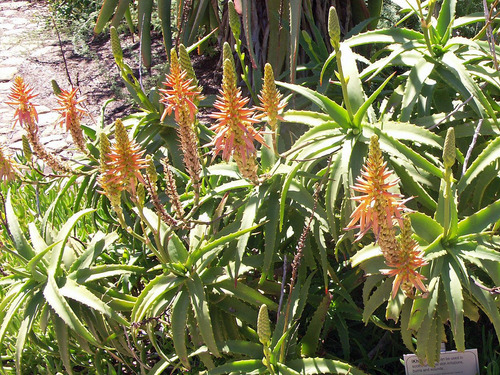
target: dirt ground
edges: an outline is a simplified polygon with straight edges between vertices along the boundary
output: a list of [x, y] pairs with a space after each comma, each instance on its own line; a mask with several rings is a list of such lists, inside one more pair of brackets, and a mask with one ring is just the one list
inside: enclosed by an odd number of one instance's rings
[[[72, 86], [79, 87], [81, 94], [87, 98], [85, 102], [86, 108], [91, 115], [91, 122], [96, 123], [106, 102], [112, 100], [106, 107], [104, 113], [104, 121], [106, 125], [118, 118], [122, 118], [138, 109], [133, 102], [124, 85], [112, 55], [109, 37], [103, 34], [95, 36], [87, 42], [87, 51], [83, 54], [77, 52], [70, 39], [70, 35], [60, 32], [61, 42], [49, 20], [43, 37], [52, 38], [54, 44], [57, 48], [48, 49], [46, 53], [30, 56], [19, 68], [19, 73], [35, 87], [38, 94], [37, 101], [50, 108], [55, 108], [57, 104], [53, 91], [51, 81], [55, 80], [61, 88], [66, 89]], [[220, 86], [221, 74], [218, 64], [219, 58], [218, 54], [210, 56], [199, 56], [193, 53], [192, 58], [194, 67], [205, 94], [215, 94]], [[148, 70], [141, 66], [142, 80], [147, 91], [151, 86], [160, 86], [167, 68], [165, 51], [161, 41], [161, 35], [153, 35], [153, 68]], [[129, 34], [120, 36], [125, 61], [133, 68], [136, 77], [139, 77], [140, 62], [138, 37]], [[42, 17], [49, 17], [48, 11], [43, 1], [29, 5], [37, 7]]]

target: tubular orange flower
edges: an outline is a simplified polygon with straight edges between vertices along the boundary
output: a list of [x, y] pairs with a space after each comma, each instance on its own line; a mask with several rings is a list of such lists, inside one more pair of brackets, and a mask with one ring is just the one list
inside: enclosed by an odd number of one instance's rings
[[168, 88], [159, 90], [162, 95], [162, 99], [159, 101], [165, 104], [165, 109], [162, 115], [161, 120], [163, 121], [166, 116], [174, 112], [176, 121], [178, 121], [180, 115], [179, 110], [187, 106], [191, 120], [193, 120], [198, 110], [197, 103], [204, 98], [199, 87], [193, 84], [193, 79], [188, 78], [188, 73], [182, 69], [178, 59], [177, 53], [172, 48], [171, 55], [171, 66], [170, 73], [166, 74], [166, 78], [163, 84]]
[[14, 116], [14, 127], [17, 122], [24, 128], [27, 129], [36, 128], [37, 130], [36, 124], [38, 121], [38, 114], [35, 107], [36, 105], [30, 101], [38, 95], [33, 93], [34, 89], [24, 82], [23, 78], [19, 76], [16, 76], [12, 87], [11, 92], [8, 96], [9, 102], [5, 103], [12, 106], [17, 106]]
[[240, 89], [236, 87], [236, 79], [234, 69], [230, 60], [225, 59], [223, 69], [223, 84], [214, 106], [219, 111], [209, 116], [218, 120], [217, 124], [213, 125], [210, 129], [216, 133], [210, 145], [214, 146], [213, 153], [214, 157], [221, 152], [224, 160], [228, 161], [232, 154], [236, 153], [240, 155], [244, 164], [249, 155], [255, 155], [256, 151], [254, 144], [255, 140], [265, 145], [265, 141], [259, 132], [251, 125], [260, 121], [255, 117], [253, 110], [246, 108], [249, 98], [242, 98], [242, 94]]
[[138, 180], [145, 185], [145, 182], [140, 170], [147, 168], [147, 161], [142, 157], [144, 153], [139, 146], [134, 140], [130, 140], [123, 124], [121, 120], [116, 120], [115, 125], [115, 143], [111, 146], [109, 154], [106, 157], [109, 163], [104, 172], [106, 175], [106, 182], [116, 184], [115, 186], [122, 190], [125, 189], [134, 194], [136, 185]]
[[[358, 178], [358, 183], [352, 188], [357, 191], [365, 193], [365, 195], [353, 198], [361, 203], [351, 215], [351, 221], [346, 229], [360, 228], [356, 241], [360, 239], [370, 228], [374, 232], [387, 266], [392, 268], [381, 272], [391, 277], [395, 276], [392, 292], [393, 299], [396, 295], [400, 287], [409, 298], [414, 296], [413, 290], [414, 286], [425, 294], [427, 290], [422, 281], [426, 278], [416, 270], [426, 264], [421, 253], [417, 249], [417, 243], [411, 236], [411, 225], [407, 216], [403, 221], [402, 212], [406, 209], [400, 195], [387, 191], [396, 185], [399, 180], [385, 181], [391, 177], [392, 172], [387, 169], [379, 145], [377, 136], [372, 136], [369, 149], [369, 155], [365, 164], [362, 176]], [[394, 219], [400, 223], [401, 233], [398, 241], [395, 234]]]
[[81, 151], [85, 153], [87, 152], [84, 138], [80, 123], [80, 122], [84, 115], [89, 113], [78, 104], [82, 103], [85, 99], [85, 97], [77, 98], [77, 88], [73, 88], [71, 91], [63, 90], [57, 95], [57, 100], [60, 107], [54, 109], [61, 113], [59, 123], [61, 127], [65, 126], [67, 131], [69, 131], [75, 143]]
[[414, 295], [413, 288], [415, 287], [423, 293], [427, 293], [427, 289], [422, 281], [426, 278], [416, 270], [428, 263], [422, 257], [423, 253], [418, 250], [418, 244], [411, 236], [411, 225], [409, 217], [404, 217], [399, 243], [400, 248], [397, 256], [390, 262], [386, 262], [387, 266], [393, 269], [383, 271], [382, 273], [390, 277], [395, 276], [392, 292], [392, 298], [395, 297], [400, 287], [406, 295], [411, 297]]
[[[173, 111], [175, 114], [175, 119], [178, 125], [178, 132], [184, 165], [192, 181], [195, 195], [195, 200], [198, 200], [201, 183], [201, 174], [202, 168], [198, 149], [199, 145], [198, 137], [195, 126], [196, 116], [198, 109], [197, 105], [202, 98], [201, 91], [196, 85], [192, 85], [193, 79], [188, 78], [188, 73], [183, 70], [175, 49], [171, 49], [171, 69], [166, 81], [164, 84], [171, 89], [160, 90], [163, 96], [162, 101], [166, 106], [162, 119]], [[184, 60], [190, 58], [184, 55]], [[185, 60], [184, 65], [190, 65]]]
[[375, 204], [376, 200], [382, 200], [381, 205], [385, 211], [385, 215], [388, 227], [392, 227], [394, 218], [402, 224], [402, 212], [406, 209], [405, 204], [406, 200], [402, 200], [402, 195], [390, 192], [389, 190], [398, 185], [399, 179], [395, 179], [391, 181], [386, 181], [392, 176], [392, 172], [387, 168], [387, 164], [383, 159], [382, 153], [379, 146], [377, 137], [373, 136], [370, 143], [369, 154], [360, 176], [357, 179], [357, 183], [351, 189], [365, 194], [351, 198], [360, 203], [351, 216], [351, 220], [346, 229], [347, 230], [359, 228], [359, 232], [356, 238], [357, 242], [371, 229], [378, 238], [380, 223], [375, 208]]

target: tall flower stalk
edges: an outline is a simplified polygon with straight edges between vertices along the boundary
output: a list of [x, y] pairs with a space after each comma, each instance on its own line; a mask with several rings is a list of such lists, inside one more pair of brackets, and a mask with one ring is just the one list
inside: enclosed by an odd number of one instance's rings
[[257, 116], [259, 118], [265, 117], [272, 131], [272, 138], [274, 153], [278, 155], [277, 140], [279, 121], [283, 121], [283, 117], [279, 113], [284, 109], [285, 105], [282, 101], [282, 95], [278, 90], [275, 83], [273, 70], [271, 64], [266, 63], [264, 70], [263, 86], [259, 96], [258, 96], [261, 106], [255, 108], [263, 113]]
[[257, 154], [254, 142], [256, 140], [265, 146], [265, 142], [260, 132], [253, 127], [253, 124], [259, 122], [255, 115], [253, 110], [246, 107], [250, 98], [243, 98], [241, 91], [237, 86], [236, 81], [236, 75], [234, 65], [229, 59], [225, 59], [223, 66], [223, 81], [221, 89], [214, 106], [218, 111], [209, 116], [217, 120], [217, 123], [210, 128], [216, 133], [210, 145], [214, 147], [212, 153], [214, 158], [217, 154], [222, 153], [222, 158], [226, 161], [233, 157], [243, 177], [251, 181], [255, 184], [259, 184], [259, 179], [257, 171], [258, 167], [256, 156]]
[[33, 93], [34, 89], [24, 82], [23, 77], [16, 76], [8, 98], [9, 100], [6, 104], [16, 107], [14, 118], [14, 126], [18, 123], [26, 132], [27, 138], [33, 149], [34, 154], [42, 160], [55, 172], [70, 173], [74, 173], [73, 169], [66, 164], [57, 156], [47, 151], [41, 142], [39, 135], [38, 116], [36, 109], [36, 105], [32, 103], [32, 99], [39, 95]]
[[68, 91], [63, 89], [57, 96], [57, 100], [60, 107], [54, 109], [60, 112], [60, 116], [59, 123], [61, 127], [65, 127], [67, 132], [69, 131], [75, 144], [81, 152], [88, 155], [86, 144], [81, 126], [81, 119], [89, 113], [79, 105], [87, 98], [83, 97], [79, 98], [77, 96], [78, 88], [74, 88]]
[[165, 104], [165, 109], [161, 117], [162, 121], [168, 115], [174, 112], [174, 116], [178, 126], [178, 131], [185, 168], [191, 179], [193, 185], [195, 196], [195, 200], [198, 202], [201, 182], [201, 173], [202, 169], [199, 152], [198, 136], [195, 127], [199, 101], [203, 99], [200, 88], [193, 83], [193, 79], [188, 77], [188, 72], [182, 67], [175, 49], [171, 50], [171, 63], [170, 72], [163, 83], [167, 88], [159, 90], [162, 96], [160, 101]]
[[[417, 270], [426, 263], [422, 257], [422, 253], [418, 250], [418, 245], [411, 237], [411, 225], [408, 217], [402, 215], [406, 209], [402, 195], [389, 191], [399, 183], [397, 179], [391, 180], [392, 172], [387, 168], [387, 164], [383, 159], [377, 136], [372, 136], [369, 148], [369, 154], [362, 173], [353, 189], [365, 194], [352, 198], [360, 204], [351, 215], [351, 220], [346, 230], [360, 229], [356, 240], [360, 240], [371, 228], [381, 249], [386, 265], [391, 269], [382, 271], [382, 273], [395, 278], [392, 291], [392, 298], [394, 298], [400, 288], [409, 298], [414, 296], [413, 287], [424, 293], [428, 291], [422, 281], [426, 279]], [[399, 223], [401, 234], [397, 239], [395, 223]]]

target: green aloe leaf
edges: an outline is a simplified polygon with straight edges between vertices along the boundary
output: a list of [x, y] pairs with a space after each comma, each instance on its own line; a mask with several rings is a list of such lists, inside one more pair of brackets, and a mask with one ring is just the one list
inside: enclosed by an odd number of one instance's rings
[[98, 34], [102, 32], [105, 26], [113, 14], [118, 3], [118, 0], [104, 0], [97, 20], [94, 29], [94, 34]]
[[9, 191], [5, 205], [6, 220], [7, 220], [9, 231], [10, 231], [15, 248], [18, 254], [26, 260], [31, 259], [35, 254], [35, 252], [26, 239], [22, 230], [21, 229], [17, 216], [15, 214], [12, 204], [12, 199], [11, 192]]
[[188, 354], [186, 346], [186, 333], [187, 315], [190, 304], [190, 300], [189, 293], [183, 289], [177, 295], [172, 303], [171, 316], [171, 322], [172, 338], [174, 345], [175, 351], [183, 365], [188, 369], [190, 369], [190, 364], [188, 358]]
[[100, 345], [93, 335], [85, 327], [79, 318], [72, 309], [66, 300], [62, 295], [53, 276], [49, 276], [47, 283], [43, 291], [43, 293], [48, 303], [57, 315], [64, 321], [66, 325], [91, 344], [100, 347]]
[[409, 214], [411, 219], [411, 223], [416, 235], [425, 240], [429, 244], [435, 241], [436, 238], [443, 234], [443, 227], [436, 221], [430, 217], [422, 213], [418, 212], [414, 212]]
[[249, 233], [263, 225], [259, 224], [247, 228], [243, 230], [232, 233], [210, 241], [209, 243], [198, 248], [191, 252], [188, 259], [186, 263], [186, 267], [189, 268], [193, 265], [205, 255], [211, 251], [218, 248], [220, 252], [225, 245], [236, 239], [242, 235]]
[[497, 337], [500, 337], [500, 312], [496, 303], [491, 294], [487, 291], [479, 287], [475, 282], [470, 282], [470, 290], [474, 298], [480, 306], [484, 313], [488, 316], [489, 320], [493, 323]]
[[382, 91], [384, 87], [388, 84], [390, 80], [394, 77], [395, 73], [393, 73], [386, 79], [368, 99], [363, 101], [355, 113], [353, 121], [355, 126], [359, 128], [364, 117], [369, 109], [371, 105], [376, 99]]
[[347, 84], [347, 90], [348, 98], [344, 98], [344, 101], [349, 99], [353, 113], [356, 113], [362, 106], [365, 101], [365, 97], [364, 92], [357, 67], [358, 65], [354, 55], [350, 47], [342, 43], [341, 43], [340, 47], [341, 57], [341, 61], [343, 72], [345, 77], [348, 77]]
[[185, 281], [188, 289], [196, 320], [202, 337], [209, 350], [214, 356], [219, 357], [220, 355], [217, 345], [216, 345], [208, 304], [206, 300], [203, 283], [197, 274], [192, 274], [190, 278]]
[[409, 327], [409, 324], [412, 304], [410, 300], [407, 299], [403, 305], [401, 313], [401, 334], [403, 342], [408, 349], [412, 352], [416, 351], [415, 350], [412, 339], [412, 331]]
[[237, 374], [251, 374], [255, 373], [259, 374], [264, 372], [266, 369], [262, 362], [262, 359], [250, 359], [248, 360], [240, 360], [229, 362], [208, 371], [207, 375]]
[[4, 337], [11, 323], [13, 318], [19, 314], [20, 309], [22, 309], [26, 300], [33, 295], [35, 288], [36, 284], [33, 280], [29, 280], [15, 288], [11, 291], [9, 291], [8, 295], [4, 297], [0, 306], [3, 310], [0, 310], [0, 320], [1, 324], [0, 329], [0, 342], [3, 342]]
[[459, 181], [457, 185], [457, 189], [459, 193], [463, 192], [468, 185], [472, 184], [472, 181], [487, 167], [492, 163], [500, 158], [500, 137], [496, 137], [493, 141], [490, 142], [487, 146], [481, 153], [473, 162]]
[[456, 4], [457, 0], [444, 0], [441, 6], [437, 22], [435, 29], [442, 40], [448, 31], [449, 32], [450, 27], [455, 17]]
[[59, 268], [62, 260], [66, 244], [71, 233], [71, 232], [79, 220], [85, 215], [95, 211], [94, 209], [86, 209], [81, 211], [80, 211], [70, 217], [59, 231], [54, 240], [57, 243], [53, 250], [52, 257], [50, 262], [49, 271], [49, 275], [54, 276], [56, 272]]
[[363, 312], [363, 320], [366, 324], [376, 309], [389, 299], [392, 289], [392, 278], [385, 278], [377, 289], [374, 291], [365, 304]]
[[326, 114], [312, 111], [300, 110], [287, 110], [283, 115], [284, 121], [292, 123], [298, 123], [306, 125], [312, 127], [318, 126], [324, 124], [324, 123], [332, 120], [331, 117]]
[[343, 42], [350, 47], [354, 47], [360, 45], [372, 44], [377, 43], [395, 43], [402, 44], [417, 40], [423, 40], [424, 38], [423, 34], [413, 30], [402, 28], [391, 28], [387, 29], [382, 29], [374, 31], [370, 31], [356, 35], [348, 39]]
[[152, 62], [151, 39], [151, 19], [153, 4], [153, 0], [138, 0], [137, 10], [138, 12], [138, 29], [140, 38], [141, 54], [142, 60], [146, 68], [150, 68]]
[[257, 358], [263, 355], [263, 350], [262, 345], [258, 343], [241, 340], [226, 340], [221, 347], [221, 352], [231, 355], [238, 354], [242, 354], [249, 357]]
[[434, 68], [434, 63], [427, 61], [423, 56], [418, 62], [418, 63], [411, 68], [406, 84], [402, 101], [402, 107], [400, 117], [400, 121], [404, 122], [409, 121], [413, 112], [413, 109], [420, 95], [426, 79], [430, 76]]
[[88, 283], [105, 278], [116, 277], [133, 273], [142, 274], [147, 270], [143, 267], [137, 266], [133, 266], [117, 264], [108, 264], [106, 265], [96, 266], [91, 268], [79, 269], [69, 274], [68, 273], [68, 278], [73, 280], [80, 284]]
[[229, 295], [233, 295], [238, 298], [255, 306], [259, 307], [263, 304], [267, 305], [269, 309], [274, 311], [277, 310], [278, 306], [275, 302], [271, 300], [267, 297], [260, 293], [259, 291], [240, 282], [236, 286], [233, 280], [227, 279], [211, 285], [214, 287], [219, 288]]
[[327, 114], [343, 128], [349, 128], [349, 118], [346, 110], [335, 102], [327, 97], [313, 90], [297, 85], [281, 82], [276, 82], [277, 85], [284, 87], [301, 95], [308, 99], [315, 104], [322, 110]]
[[136, 302], [131, 315], [131, 321], [138, 322], [142, 320], [156, 304], [160, 303], [164, 295], [171, 290], [179, 286], [187, 279], [170, 274], [166, 275], [160, 275], [148, 283], [139, 296]]
[[476, 105], [476, 109], [479, 115], [483, 118], [489, 117], [496, 121], [496, 115], [489, 101], [477, 83], [473, 79], [461, 60], [452, 52], [446, 52], [439, 61], [444, 69], [439, 69], [438, 73], [453, 87], [458, 90], [465, 100], [472, 96], [473, 100], [472, 100]]
[[465, 349], [464, 314], [464, 299], [462, 291], [462, 283], [452, 264], [444, 265], [444, 268], [442, 274], [442, 283], [446, 298], [454, 340], [458, 351], [464, 351]]
[[71, 362], [68, 327], [65, 323], [63, 319], [58, 316], [54, 314], [54, 319], [53, 319], [56, 336], [59, 353], [64, 367], [69, 375], [73, 374]]
[[497, 201], [484, 208], [478, 212], [462, 220], [458, 223], [457, 230], [457, 235], [460, 236], [471, 234], [479, 233], [484, 230], [489, 226], [497, 222], [500, 218], [500, 200]]
[[265, 241], [264, 250], [264, 257], [261, 270], [262, 274], [260, 280], [262, 283], [272, 272], [273, 259], [276, 254], [279, 223], [279, 213], [280, 211], [279, 196], [275, 191], [271, 191], [268, 201], [268, 204], [266, 212], [267, 221], [264, 226]]
[[334, 374], [357, 375], [364, 375], [364, 372], [344, 362], [336, 360], [331, 359], [319, 358], [302, 358], [300, 359], [295, 359], [287, 362], [288, 366], [296, 371], [300, 372], [302, 374], [312, 375], [313, 374], [321, 374], [330, 373]]
[[17, 330], [16, 349], [15, 351], [16, 355], [16, 374], [21, 375], [21, 369], [22, 355], [27, 339], [32, 327], [33, 323], [38, 316], [38, 312], [45, 303], [42, 292], [39, 291], [27, 302], [26, 307], [24, 312], [24, 316], [21, 322], [19, 329]]
[[103, 315], [104, 315], [127, 327], [129, 326], [129, 323], [119, 314], [91, 292], [84, 286], [69, 278], [66, 278], [64, 285], [59, 290], [61, 296], [71, 299], [89, 307]]
[[330, 303], [332, 300], [332, 296], [329, 292], [323, 298], [321, 302], [311, 318], [306, 333], [301, 341], [301, 355], [307, 357], [315, 355], [317, 350], [318, 344], [320, 340], [320, 336], [324, 323], [327, 313], [330, 307]]

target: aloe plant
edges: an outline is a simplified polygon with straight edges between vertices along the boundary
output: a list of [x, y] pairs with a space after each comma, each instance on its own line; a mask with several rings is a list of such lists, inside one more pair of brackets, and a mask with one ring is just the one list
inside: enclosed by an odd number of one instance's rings
[[[17, 338], [15, 352], [16, 373], [21, 373], [21, 365], [23, 350], [30, 336], [37, 334], [36, 325], [51, 322], [55, 330], [60, 357], [68, 374], [73, 373], [70, 357], [70, 337], [84, 346], [89, 344], [102, 349], [111, 343], [118, 351], [119, 355], [132, 356], [121, 334], [113, 337], [112, 332], [121, 327], [129, 327], [129, 321], [117, 311], [130, 311], [135, 298], [118, 293], [108, 293], [113, 289], [104, 281], [109, 277], [139, 272], [143, 272], [143, 268], [134, 266], [117, 265], [110, 267], [95, 266], [95, 261], [106, 247], [112, 244], [117, 238], [116, 234], [96, 233], [90, 242], [84, 246], [78, 245], [69, 237], [77, 222], [84, 216], [89, 214], [93, 211], [88, 209], [74, 214], [58, 232], [47, 226], [39, 232], [34, 221], [29, 224], [30, 242], [25, 236], [21, 229], [13, 208], [10, 192], [5, 203], [6, 214], [12, 245], [7, 245], [3, 248], [14, 258], [17, 266], [11, 268], [11, 274], [2, 278], [4, 293], [1, 301], [2, 311], [0, 318], [0, 337], [4, 338], [10, 329], [14, 329], [13, 324], [15, 316], [21, 316], [20, 324], [17, 328]], [[95, 317], [102, 319], [101, 325], [94, 322]]]
[[[445, 169], [442, 180], [437, 209], [433, 218], [417, 211], [410, 214], [415, 236], [421, 247], [428, 265], [422, 267], [422, 274], [427, 278], [428, 294], [427, 298], [408, 299], [401, 293], [395, 296], [389, 296], [390, 283], [381, 279], [379, 270], [383, 268], [378, 247], [369, 246], [357, 252], [352, 259], [353, 266], [360, 265], [371, 275], [371, 281], [367, 282], [363, 293], [365, 304], [364, 316], [365, 322], [384, 301], [388, 301], [385, 318], [397, 320], [401, 319], [401, 335], [406, 346], [429, 364], [438, 363], [441, 343], [446, 341], [445, 326], [449, 323], [457, 351], [465, 351], [464, 317], [477, 321], [480, 309], [493, 324], [497, 337], [500, 332], [500, 315], [494, 295], [494, 288], [487, 286], [499, 283], [498, 263], [500, 259], [500, 240], [492, 229], [500, 219], [500, 200], [495, 201], [477, 212], [460, 220], [457, 205], [457, 188], [454, 182], [451, 169], [455, 161], [455, 150], [454, 141], [447, 140], [454, 137], [452, 130], [448, 135], [443, 157]], [[416, 349], [413, 343], [412, 336], [416, 337]]]

